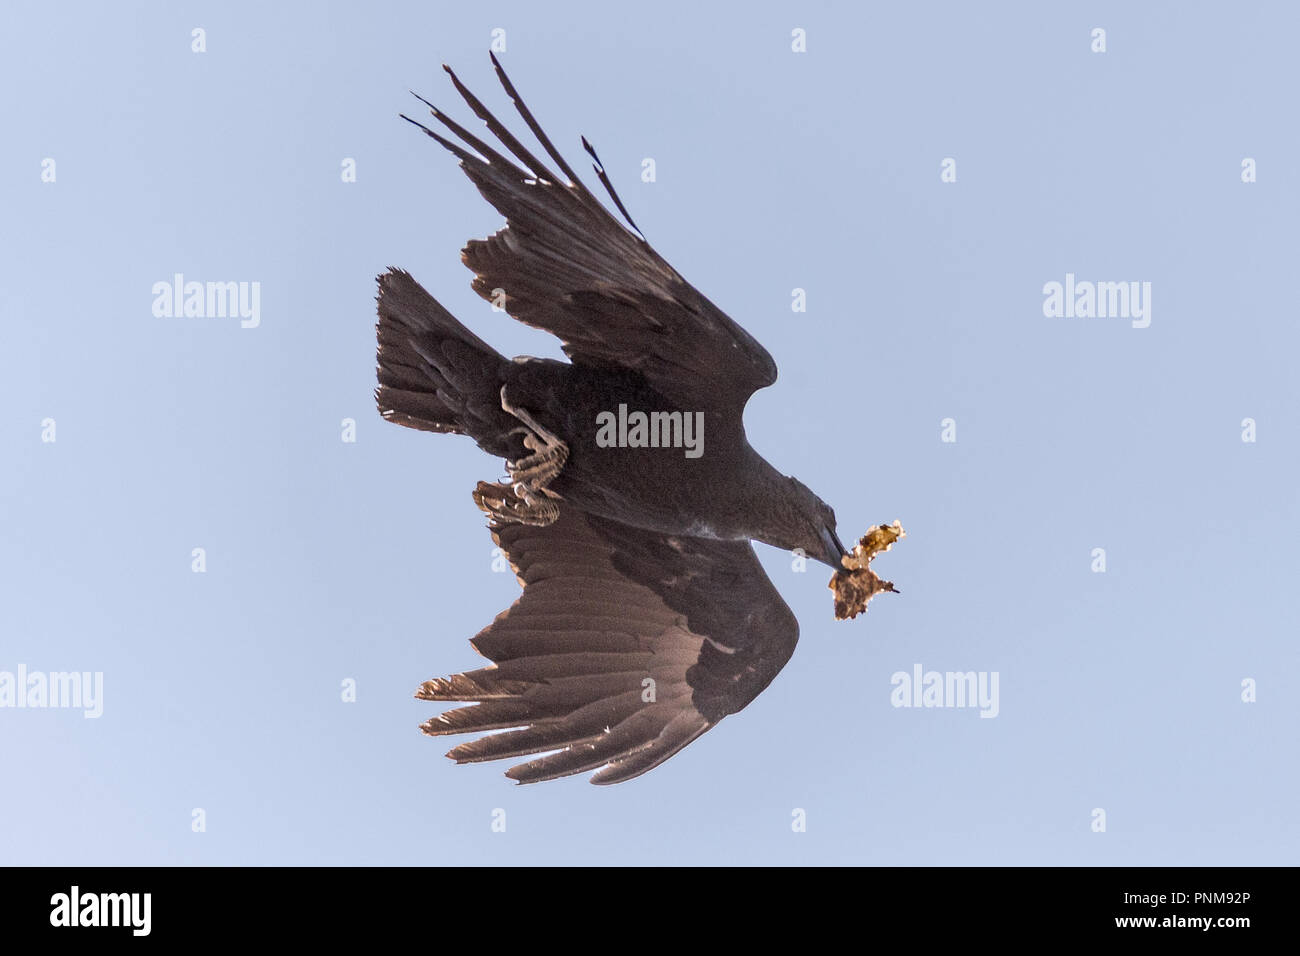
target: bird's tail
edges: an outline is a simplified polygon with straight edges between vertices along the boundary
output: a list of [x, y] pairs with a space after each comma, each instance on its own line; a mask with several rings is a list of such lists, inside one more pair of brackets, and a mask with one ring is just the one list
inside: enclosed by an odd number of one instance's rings
[[378, 386], [374, 395], [381, 415], [390, 422], [421, 430], [469, 435], [491, 454], [502, 454], [500, 434], [518, 423], [504, 417], [499, 393], [510, 362], [463, 325], [405, 271], [393, 268], [378, 277]]

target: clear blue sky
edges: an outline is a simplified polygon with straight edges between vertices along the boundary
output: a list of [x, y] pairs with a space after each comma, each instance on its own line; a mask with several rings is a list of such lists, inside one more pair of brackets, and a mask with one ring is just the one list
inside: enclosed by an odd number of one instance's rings
[[[103, 717], [66, 710], [0, 709], [0, 863], [489, 863], [1295, 863], [1297, 858], [1297, 402], [1295, 41], [1300, 15], [1294, 4], [731, 4], [733, 13], [666, 1], [613, 13], [606, 4], [348, 4], [26, 5], [9, 8], [0, 38], [0, 244], [0, 669], [103, 671]], [[580, 132], [594, 141], [633, 215], [662, 254], [770, 349], [781, 379], [749, 404], [752, 443], [835, 506], [844, 538], [898, 517], [909, 535], [879, 566], [901, 589], [852, 623], [834, 622], [824, 570], [795, 575], [785, 555], [760, 546], [761, 557], [803, 626], [795, 659], [757, 701], [645, 778], [610, 789], [570, 780], [518, 789], [493, 765], [455, 767], [415, 727], [437, 709], [410, 696], [420, 681], [477, 664], [467, 640], [517, 595], [513, 576], [491, 572], [491, 545], [469, 489], [502, 469], [466, 440], [394, 428], [374, 412], [374, 274], [400, 264], [505, 354], [557, 354], [554, 342], [493, 312], [471, 292], [458, 249], [500, 222], [444, 152], [397, 118], [416, 89], [470, 122], [438, 66], [444, 60], [505, 117], [486, 54], [494, 27], [507, 31], [503, 63], [555, 141], [581, 171]], [[890, 676], [914, 667], [999, 673], [1000, 714], [892, 708]], [[178, 272], [193, 280], [260, 282], [260, 320], [154, 317], [152, 286]], [[1151, 282], [1152, 323], [1043, 316], [1043, 285], [1078, 280]], [[790, 52], [793, 28], [807, 30], [807, 53]], [[341, 419], [357, 420], [357, 442], [340, 441]], [[807, 290], [807, 312], [791, 312], [791, 289]], [[206, 548], [207, 573], [191, 572], [193, 548]], [[640, 182], [643, 158], [656, 160], [657, 182]], [[193, 27], [206, 29], [206, 53], [191, 52]], [[357, 681], [357, 702], [339, 700], [344, 678]], [[793, 809], [807, 811], [807, 833], [791, 832]], [[1106, 53], [1091, 52], [1093, 28], [1106, 29]], [[1091, 832], [1093, 808], [1107, 811], [1106, 833]], [[957, 442], [940, 441], [943, 419], [956, 420]]]

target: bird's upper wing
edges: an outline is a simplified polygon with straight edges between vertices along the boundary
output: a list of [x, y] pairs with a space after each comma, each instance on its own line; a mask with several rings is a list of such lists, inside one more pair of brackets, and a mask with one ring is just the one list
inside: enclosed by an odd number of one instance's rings
[[[435, 118], [462, 142], [454, 142], [410, 120], [456, 155], [484, 197], [507, 219], [507, 226], [488, 239], [468, 242], [462, 259], [475, 272], [474, 289], [517, 319], [557, 335], [574, 363], [640, 370], [660, 393], [689, 407], [742, 408], [753, 391], [774, 383], [778, 372], [770, 355], [755, 339], [682, 278], [643, 238], [623, 226], [577, 177], [540, 128], [493, 55], [495, 71], [523, 119], [563, 175], [562, 180], [515, 138], [445, 66], [457, 90], [514, 160], [463, 128], [425, 100]], [[583, 138], [597, 174], [621, 212], [633, 224], [593, 149]]]
[[562, 505], [559, 519], [546, 527], [505, 524], [493, 528], [493, 537], [509, 558], [525, 590], [516, 602], [471, 642], [493, 665], [423, 684], [415, 696], [426, 700], [476, 702], [430, 719], [420, 728], [430, 736], [519, 728], [462, 743], [447, 754], [462, 763], [559, 751], [512, 767], [506, 775], [524, 784], [597, 769], [590, 782], [604, 785], [630, 779], [662, 763], [726, 716], [743, 708], [767, 686], [792, 655], [798, 636], [797, 620], [764, 573], [750, 544], [660, 535], [591, 516]]

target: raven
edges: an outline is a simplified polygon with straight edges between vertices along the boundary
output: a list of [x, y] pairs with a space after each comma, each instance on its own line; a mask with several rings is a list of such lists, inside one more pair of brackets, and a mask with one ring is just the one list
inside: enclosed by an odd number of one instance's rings
[[[451, 315], [405, 271], [394, 268], [378, 277], [378, 408], [385, 419], [411, 428], [470, 436], [487, 454], [505, 459], [509, 481], [479, 484], [473, 495], [524, 589], [518, 600], [470, 642], [491, 665], [422, 684], [416, 698], [464, 704], [421, 725], [432, 736], [498, 731], [454, 747], [447, 755], [460, 763], [545, 754], [512, 767], [506, 775], [524, 784], [592, 770], [597, 785], [624, 781], [655, 767], [762, 692], [789, 659], [797, 643], [798, 622], [765, 574], [750, 542], [756, 540], [824, 562], [837, 571], [832, 588], [853, 574], [860, 611], [872, 593], [893, 588], [865, 568], [866, 561], [902, 533], [849, 553], [839, 541], [833, 510], [802, 483], [777, 471], [747, 443], [741, 416], [751, 393], [776, 381], [776, 364], [761, 344], [681, 277], [642, 237], [585, 136], [581, 141], [626, 227], [587, 189], [547, 138], [493, 54], [494, 71], [522, 119], [558, 170], [558, 175], [513, 135], [445, 65], [453, 86], [497, 141], [485, 142], [417, 94], [447, 135], [402, 115], [459, 158], [461, 168], [507, 223], [490, 238], [470, 241], [462, 252], [476, 291], [515, 319], [558, 336], [570, 361], [504, 357]], [[669, 450], [682, 422], [697, 422], [698, 455]], [[610, 420], [620, 411], [619, 442], [601, 441], [597, 422]], [[627, 408], [653, 413], [627, 429]]]

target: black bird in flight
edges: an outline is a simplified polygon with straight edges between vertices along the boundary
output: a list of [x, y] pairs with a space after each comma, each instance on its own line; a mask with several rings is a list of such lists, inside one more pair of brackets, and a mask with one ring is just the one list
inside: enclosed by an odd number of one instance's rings
[[[518, 600], [471, 641], [491, 665], [422, 684], [416, 696], [427, 701], [468, 702], [421, 725], [425, 734], [446, 735], [505, 730], [458, 745], [447, 754], [459, 763], [545, 754], [512, 767], [506, 776], [525, 784], [593, 770], [592, 783], [618, 783], [650, 770], [758, 696], [790, 658], [797, 642], [798, 623], [756, 558], [751, 538], [822, 561], [839, 572], [844, 555], [832, 509], [800, 482], [777, 471], [746, 440], [741, 416], [751, 393], [776, 381], [777, 365], [757, 341], [681, 277], [639, 234], [590, 143], [582, 142], [628, 229], [586, 188], [548, 139], [493, 55], [495, 74], [559, 175], [516, 138], [444, 65], [457, 91], [498, 142], [486, 143], [422, 98], [448, 137], [403, 115], [458, 158], [462, 169], [508, 223], [491, 238], [470, 241], [461, 254], [478, 293], [520, 321], [557, 335], [570, 362], [525, 357], [506, 359], [452, 316], [406, 272], [395, 268], [378, 277], [378, 407], [384, 418], [409, 428], [468, 435], [488, 454], [506, 459], [509, 482], [480, 483], [473, 496], [524, 588]], [[700, 455], [692, 457], [675, 447], [617, 447], [598, 440], [598, 419], [621, 408], [661, 415], [650, 428], [668, 444], [681, 423], [699, 422]]]

